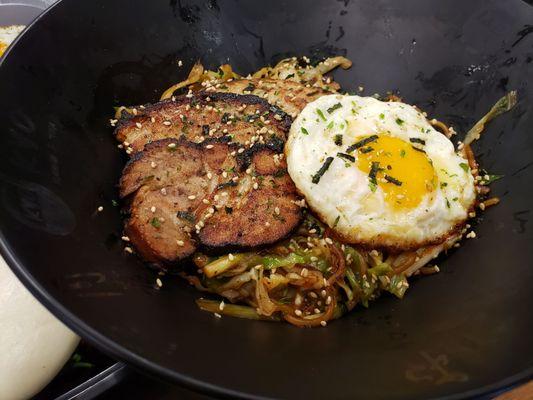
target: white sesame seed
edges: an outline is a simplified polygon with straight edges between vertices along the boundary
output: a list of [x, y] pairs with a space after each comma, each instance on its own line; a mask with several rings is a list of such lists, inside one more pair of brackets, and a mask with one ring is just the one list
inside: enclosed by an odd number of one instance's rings
[[251, 174], [252, 173], [252, 169], [251, 168], [247, 168], [246, 170], [246, 174]]
[[270, 225], [270, 224], [267, 220], [265, 223], [266, 228], [267, 227], [271, 226]]
[[314, 311], [315, 314], [319, 314], [321, 311], [317, 308], [315, 308]]
[[307, 294], [311, 297], [316, 299], [317, 298], [317, 294], [314, 292], [309, 292], [309, 294]]
[[376, 257], [380, 254], [376, 251], [378, 250], [372, 250], [370, 253], [371, 257], [372, 256]]
[[97, 209], [98, 212], [102, 212], [104, 208], [102, 207], [104, 206], [99, 206]]
[[127, 246], [124, 248], [124, 252], [125, 251], [131, 254], [133, 253], [133, 249], [131, 247]]
[[180, 59], [178, 62], [178, 66], [180, 67], [183, 66], [183, 63]]
[[227, 178], [228, 175], [226, 171], [223, 171], [222, 176], [225, 178]]
[[218, 313], [214, 313], [214, 316], [218, 318], [222, 318], [222, 315]]
[[327, 294], [326, 290], [323, 289], [320, 294], [321, 294], [321, 295], [324, 299], [327, 295]]
[[328, 323], [324, 320], [320, 322], [320, 325], [323, 327], [325, 327], [327, 324]]
[[300, 306], [302, 303], [302, 296], [301, 298], [300, 294], [297, 294], [295, 298], [294, 304], [297, 306]]
[[225, 304], [223, 300], [222, 300], [219, 305], [219, 310], [223, 311], [225, 306]]
[[156, 282], [157, 286], [160, 288], [163, 286], [162, 281], [158, 278], [157, 277]]
[[279, 215], [280, 214], [280, 210], [279, 207], [275, 207], [274, 211], [276, 215]]
[[308, 275], [308, 270], [307, 268], [303, 268], [300, 273], [302, 277], [307, 277]]
[[193, 200], [197, 198], [196, 197], [195, 195], [189, 195], [188, 198], [189, 200]]
[[126, 242], [129, 242], [130, 240], [131, 239], [127, 236], [122, 236], [121, 239], [122, 240]]
[[142, 124], [138, 122], [135, 123], [137, 124], [135, 124], [137, 128], [141, 129], [142, 128]]
[[294, 311], [295, 315], [300, 316], [302, 316], [302, 311], [298, 309], [297, 309]]
[[327, 244], [333, 244], [333, 242], [331, 238], [327, 237], [326, 236], [325, 241]]
[[326, 305], [327, 305], [331, 304], [332, 300], [332, 297], [330, 296], [328, 296], [326, 300]]
[[473, 231], [469, 232], [466, 236], [466, 238], [470, 238], [471, 239], [476, 238], [476, 233]]
[[256, 181], [253, 185], [253, 189], [257, 190], [259, 186], [257, 182]]
[[228, 259], [231, 261], [233, 261], [235, 257], [233, 257], [235, 256], [231, 253], [228, 254]]
[[309, 232], [309, 234], [314, 234], [318, 231], [317, 230], [313, 228], [314, 229], [310, 229]]
[[184, 241], [180, 240], [177, 240], [176, 242], [178, 246], [184, 246]]
[[150, 209], [151, 212], [154, 213], [156, 212], [156, 207], [154, 206], [153, 205]]
[[156, 120], [155, 117], [151, 117], [150, 121], [153, 123], [155, 123]]
[[164, 120], [163, 125], [168, 126], [172, 125], [171, 124], [171, 122], [169, 121], [165, 121]]
[[244, 148], [239, 148], [237, 152], [240, 154], [242, 154], [244, 152]]
[[156, 168], [157, 166], [157, 165], [153, 160], [150, 165], [151, 165], [151, 168]]
[[177, 144], [175, 143], [171, 143], [166, 146], [171, 149], [172, 149], [177, 147]]
[[212, 179], [212, 173], [208, 172], [207, 175], [207, 177], [209, 180]]
[[202, 200], [203, 205], [204, 204], [209, 204], [209, 200], [205, 198]]

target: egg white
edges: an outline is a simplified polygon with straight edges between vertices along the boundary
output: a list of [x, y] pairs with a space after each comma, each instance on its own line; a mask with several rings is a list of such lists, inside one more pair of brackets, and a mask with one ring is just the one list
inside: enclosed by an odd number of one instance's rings
[[[315, 211], [319, 218], [347, 242], [366, 245], [376, 248], [393, 248], [399, 250], [415, 249], [424, 245], [441, 243], [467, 219], [476, 197], [473, 177], [468, 169], [466, 160], [456, 153], [450, 140], [432, 127], [422, 113], [412, 106], [399, 102], [383, 102], [370, 97], [339, 95], [330, 95], [322, 97], [307, 105], [293, 123], [285, 149], [289, 174], [311, 209]], [[337, 154], [364, 137], [372, 134], [392, 136], [409, 143], [410, 138], [416, 137], [425, 140], [424, 150], [431, 161], [439, 182], [446, 182], [446, 186], [437, 185], [436, 189], [425, 195], [415, 208], [396, 210], [386, 203], [383, 190], [379, 187], [373, 192], [370, 187], [368, 174], [357, 168], [357, 163], [349, 167]], [[318, 183], [312, 183], [312, 177], [330, 156], [335, 158]], [[334, 143], [334, 136], [343, 134], [343, 143], [340, 147]], [[326, 111], [338, 103], [342, 106], [331, 112]], [[357, 159], [357, 151], [353, 154]]]

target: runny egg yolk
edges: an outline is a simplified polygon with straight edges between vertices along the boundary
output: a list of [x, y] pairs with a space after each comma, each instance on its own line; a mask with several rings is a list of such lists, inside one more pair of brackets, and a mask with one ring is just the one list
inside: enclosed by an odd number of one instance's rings
[[[416, 149], [422, 146], [416, 143], [412, 144], [394, 137], [383, 135], [357, 149], [357, 167], [368, 175], [370, 188], [373, 192], [379, 187], [383, 192], [387, 203], [394, 209], [411, 209], [417, 206], [427, 194], [431, 193], [435, 190], [438, 180], [431, 162], [425, 152]], [[366, 138], [362, 136], [361, 140]]]

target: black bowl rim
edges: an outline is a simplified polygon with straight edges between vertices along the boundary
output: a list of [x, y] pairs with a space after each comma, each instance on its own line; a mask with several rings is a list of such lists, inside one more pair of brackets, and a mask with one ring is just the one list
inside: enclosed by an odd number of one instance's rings
[[[0, 252], [7, 264], [17, 277], [37, 300], [57, 318], [85, 340], [105, 353], [134, 366], [155, 375], [164, 377], [188, 388], [209, 394], [232, 398], [255, 399], [268, 399], [265, 397], [233, 390], [206, 382], [171, 370], [140, 356], [98, 332], [68, 310], [44, 289], [29, 273], [11, 250], [2, 232], [0, 230]], [[507, 391], [520, 384], [533, 378], [533, 366], [523, 371], [495, 383], [464, 392], [436, 398], [433, 400], [454, 400], [485, 397]], [[63, 0], [59, 0], [38, 16], [19, 34], [0, 59], [0, 68], [20, 39], [36, 24], [64, 2]]]

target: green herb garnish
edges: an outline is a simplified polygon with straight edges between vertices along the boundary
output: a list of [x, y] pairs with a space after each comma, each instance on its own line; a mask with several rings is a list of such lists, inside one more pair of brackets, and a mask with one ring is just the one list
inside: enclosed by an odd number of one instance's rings
[[333, 128], [334, 122], [335, 121], [332, 121], [327, 125], [327, 129], [329, 129]]
[[466, 163], [460, 163], [459, 166], [466, 172], [470, 171], [469, 170], [469, 165]]
[[336, 218], [332, 227], [335, 228], [337, 225], [340, 219], [340, 215], [339, 214]]
[[317, 113], [323, 121], [326, 121], [326, 118], [323, 113], [322, 110], [318, 109], [316, 111]]
[[334, 137], [334, 142], [337, 146], [341, 146], [343, 143], [343, 135], [339, 134], [336, 134]]
[[152, 218], [150, 222], [152, 226], [156, 228], [160, 228], [161, 226], [161, 224], [158, 218], [157, 217], [153, 217], [155, 218]]
[[406, 152], [403, 148], [400, 152], [400, 157], [404, 158], [406, 154]]
[[306, 128], [302, 127], [301, 126], [301, 131], [304, 135], [308, 135], [309, 133]]
[[383, 120], [385, 116], [384, 113], [381, 113], [379, 116], [379, 118]]
[[[486, 185], [491, 184], [491, 183], [500, 179], [504, 177], [504, 175], [488, 175], [484, 175], [483, 179], [480, 182], [481, 184]], [[487, 176], [488, 176], [488, 179], [484, 178]]]
[[404, 122], [405, 121], [400, 118], [396, 118], [395, 122], [399, 125], [402, 126]]

